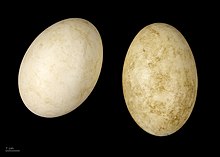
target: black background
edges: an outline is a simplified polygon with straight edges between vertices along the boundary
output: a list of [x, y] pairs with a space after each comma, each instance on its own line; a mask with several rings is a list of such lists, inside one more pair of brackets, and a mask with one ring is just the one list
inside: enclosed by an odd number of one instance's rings
[[[18, 149], [22, 152], [68, 152], [73, 153], [79, 150], [84, 149], [81, 153], [102, 152], [122, 152], [124, 153], [132, 151], [139, 152], [160, 152], [164, 147], [170, 154], [172, 149], [179, 149], [183, 151], [194, 150], [199, 147], [199, 151], [203, 151], [207, 148], [215, 149], [215, 143], [218, 139], [217, 129], [218, 127], [217, 116], [216, 89], [218, 85], [215, 81], [217, 77], [217, 72], [214, 68], [217, 61], [215, 61], [217, 52], [215, 48], [217, 32], [216, 27], [218, 18], [212, 8], [196, 10], [200, 8], [198, 6], [190, 11], [187, 7], [180, 10], [165, 9], [161, 11], [158, 7], [156, 12], [150, 6], [144, 10], [137, 12], [131, 9], [123, 10], [119, 8], [117, 11], [112, 6], [107, 10], [98, 8], [87, 10], [82, 6], [78, 8], [54, 9], [49, 11], [35, 10], [18, 9], [11, 15], [3, 15], [3, 48], [7, 58], [3, 59], [3, 71], [6, 75], [2, 76], [6, 81], [2, 84], [5, 88], [3, 97], [6, 98], [2, 105], [3, 117], [1, 118], [3, 126], [3, 131], [1, 143], [1, 151], [5, 151], [6, 147], [11, 147]], [[149, 134], [140, 128], [132, 119], [128, 111], [123, 97], [122, 86], [122, 71], [124, 59], [129, 46], [135, 36], [144, 26], [155, 22], [162, 22], [167, 23], [177, 28], [184, 36], [188, 42], [192, 50], [196, 62], [199, 82], [198, 89], [197, 98], [193, 112], [185, 125], [175, 133], [169, 136], [163, 137], [157, 137]], [[68, 18], [76, 18], [74, 17], [83, 18], [91, 22], [97, 29], [102, 37], [103, 47], [103, 63], [101, 73], [98, 81], [93, 91], [82, 105], [67, 115], [55, 118], [43, 118], [35, 115], [28, 110], [23, 103], [19, 94], [17, 82], [19, 67], [23, 57], [27, 49], [35, 38], [45, 29], [56, 22]], [[212, 11], [207, 13], [207, 9]]]

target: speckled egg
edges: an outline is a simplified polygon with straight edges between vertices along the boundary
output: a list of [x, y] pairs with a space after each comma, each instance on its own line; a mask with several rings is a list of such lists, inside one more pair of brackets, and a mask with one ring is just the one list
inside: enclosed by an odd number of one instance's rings
[[172, 134], [178, 130], [184, 125], [191, 114], [196, 100], [198, 83], [196, 66], [193, 54], [185, 38], [177, 29], [170, 25], [163, 23], [154, 23], [145, 27], [136, 35], [131, 44], [126, 55], [123, 68], [122, 80], [124, 97], [129, 112], [136, 123], [144, 130], [150, 134], [158, 136], [164, 136]]
[[20, 95], [25, 105], [30, 111], [39, 116], [46, 117], [56, 117], [64, 115], [72, 111], [82, 104], [90, 94], [95, 86], [100, 74], [103, 57], [103, 49], [101, 37], [94, 25], [85, 19], [77, 18], [70, 18], [58, 22], [45, 29], [32, 43], [26, 52], [20, 66], [18, 78], [18, 83]]

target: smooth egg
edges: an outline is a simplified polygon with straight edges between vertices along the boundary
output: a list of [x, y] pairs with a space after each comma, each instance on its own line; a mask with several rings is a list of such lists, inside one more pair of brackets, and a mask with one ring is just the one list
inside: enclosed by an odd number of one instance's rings
[[94, 88], [98, 80], [101, 70], [103, 58], [103, 49], [101, 37], [95, 26], [87, 20], [79, 18], [70, 18], [58, 22], [45, 29], [32, 43], [26, 52], [21, 63], [19, 71], [18, 79], [19, 93], [25, 105], [30, 111], [39, 116], [46, 117], [56, 117], [64, 115], [72, 111], [82, 104], [90, 94]]
[[136, 123], [145, 131], [153, 135], [160, 136], [164, 136], [172, 134], [181, 128], [185, 123], [191, 114], [196, 100], [198, 83], [196, 66], [193, 54], [184, 36], [175, 28], [169, 24], [161, 23], [154, 23], [145, 27], [136, 35], [131, 44], [126, 55], [123, 68], [122, 81], [124, 98], [129, 112]]

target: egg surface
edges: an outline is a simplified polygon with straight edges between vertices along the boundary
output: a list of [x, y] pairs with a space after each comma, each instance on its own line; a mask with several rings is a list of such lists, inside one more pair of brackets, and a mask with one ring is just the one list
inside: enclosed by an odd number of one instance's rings
[[157, 136], [164, 136], [172, 134], [181, 128], [185, 123], [191, 114], [196, 100], [198, 83], [196, 66], [193, 54], [185, 38], [178, 30], [169, 24], [161, 23], [154, 23], [145, 27], [136, 35], [131, 44], [126, 55], [123, 68], [122, 78], [123, 92], [125, 101], [129, 112], [134, 120], [142, 129], [150, 134]]
[[95, 26], [87, 20], [79, 18], [70, 18], [58, 22], [52, 25], [39, 34], [27, 50], [21, 63], [18, 76], [18, 86], [20, 95], [25, 105], [30, 111], [39, 116], [46, 117], [56, 117], [64, 115], [72, 111], [82, 104], [90, 94], [94, 88], [98, 80], [101, 70], [103, 58], [103, 49], [101, 37]]

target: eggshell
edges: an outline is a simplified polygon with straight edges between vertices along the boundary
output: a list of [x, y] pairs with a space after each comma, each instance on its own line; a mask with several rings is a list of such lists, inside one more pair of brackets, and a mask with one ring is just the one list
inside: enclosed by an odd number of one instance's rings
[[44, 117], [56, 117], [64, 115], [72, 111], [85, 101], [92, 91], [95, 86], [100, 74], [103, 58], [103, 50], [101, 37], [94, 25], [85, 19], [77, 18], [69, 18], [56, 23], [44, 30], [32, 43], [26, 52], [21, 63], [19, 71], [18, 80], [19, 92], [24, 103], [29, 110], [35, 114]]
[[170, 25], [163, 23], [154, 23], [143, 28], [134, 38], [129, 48], [124, 62], [122, 78], [123, 92], [126, 104], [130, 114], [136, 123], [144, 130], [152, 135], [161, 136], [169, 135], [180, 129], [185, 123], [191, 114], [196, 100], [198, 82], [196, 66], [193, 54], [187, 42], [182, 34], [177, 29]]

